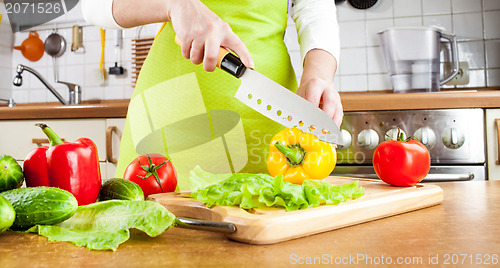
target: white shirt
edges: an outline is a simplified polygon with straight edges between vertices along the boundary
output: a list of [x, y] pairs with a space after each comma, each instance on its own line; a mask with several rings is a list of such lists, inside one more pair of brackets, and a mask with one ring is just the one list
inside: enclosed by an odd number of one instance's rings
[[[302, 62], [307, 52], [313, 49], [321, 49], [326, 51], [333, 55], [336, 59], [338, 65], [340, 49], [339, 34], [339, 29], [337, 21], [336, 8], [334, 0], [291, 0], [290, 14], [296, 25], [300, 47]], [[113, 0], [82, 0], [82, 10], [85, 20], [90, 23], [105, 28], [123, 29], [124, 28], [117, 24], [113, 16], [112, 11]]]

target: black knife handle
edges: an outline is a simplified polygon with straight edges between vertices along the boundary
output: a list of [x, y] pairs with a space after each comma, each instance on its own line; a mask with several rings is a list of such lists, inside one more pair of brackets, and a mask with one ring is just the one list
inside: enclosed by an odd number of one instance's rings
[[237, 56], [222, 48], [219, 49], [226, 51], [226, 53], [220, 60], [220, 64], [219, 62], [217, 66], [221, 69], [229, 73], [237, 78], [240, 78], [244, 73], [246, 69], [245, 65], [242, 62]]

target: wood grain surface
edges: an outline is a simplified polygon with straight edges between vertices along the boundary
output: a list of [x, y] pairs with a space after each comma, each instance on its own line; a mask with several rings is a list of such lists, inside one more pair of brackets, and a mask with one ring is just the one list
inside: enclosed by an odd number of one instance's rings
[[443, 201], [443, 191], [439, 186], [428, 184], [421, 184], [411, 187], [393, 187], [379, 180], [360, 179], [343, 177], [329, 177], [324, 180], [336, 185], [358, 181], [360, 186], [364, 188], [365, 195], [355, 200], [348, 200], [338, 205], [326, 205], [303, 210], [289, 211], [277, 208], [244, 210], [238, 207], [220, 206], [208, 208], [203, 204], [192, 198], [173, 193], [150, 195], [149, 199], [161, 204], [176, 216], [207, 220], [229, 222], [236, 225], [238, 231], [227, 235], [229, 239], [252, 244], [270, 244], [332, 230], [402, 213], [439, 204]]
[[[466, 254], [463, 267], [476, 267], [479, 260], [485, 261], [488, 253], [492, 264], [492, 254], [500, 254], [500, 181], [439, 182], [438, 184], [444, 191], [444, 202], [440, 205], [306, 237], [269, 245], [253, 245], [228, 240], [223, 234], [176, 228], [170, 230], [155, 238], [151, 238], [141, 232], [133, 231], [130, 239], [119, 247], [117, 251], [90, 251], [65, 242], [50, 242], [44, 237], [33, 234], [24, 234], [8, 231], [0, 234], [0, 268], [21, 267], [121, 267], [289, 267], [299, 263], [326, 264], [337, 264], [341, 267], [386, 266], [374, 264], [392, 260], [392, 267], [443, 267], [455, 267], [451, 258], [454, 254]], [[491, 264], [484, 267], [499, 267]], [[401, 261], [404, 265], [395, 265]]]

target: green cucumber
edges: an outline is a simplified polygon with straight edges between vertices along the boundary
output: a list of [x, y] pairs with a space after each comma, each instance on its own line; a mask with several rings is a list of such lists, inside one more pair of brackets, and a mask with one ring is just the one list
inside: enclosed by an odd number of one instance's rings
[[106, 181], [102, 186], [99, 195], [99, 200], [102, 201], [115, 199], [124, 200], [144, 201], [144, 194], [142, 190], [139, 185], [131, 181], [119, 178], [113, 178]]
[[76, 212], [78, 205], [76, 198], [69, 192], [62, 189], [51, 187], [26, 187], [7, 191], [0, 193], [2, 195], [12, 204], [16, 214], [15, 220], [11, 228], [14, 230], [24, 230], [36, 225], [50, 225], [57, 224], [64, 221], [72, 216]]
[[0, 192], [17, 188], [21, 186], [24, 180], [24, 174], [21, 167], [13, 157], [8, 155], [0, 155]]
[[8, 229], [13, 225], [15, 218], [15, 211], [10, 202], [1, 195], [0, 196], [0, 233]]

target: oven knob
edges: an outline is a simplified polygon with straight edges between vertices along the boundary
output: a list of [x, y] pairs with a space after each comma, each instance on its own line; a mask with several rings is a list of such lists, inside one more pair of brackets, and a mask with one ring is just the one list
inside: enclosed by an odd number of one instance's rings
[[393, 128], [389, 130], [388, 130], [385, 135], [385, 140], [397, 140], [398, 138], [398, 134], [399, 136], [401, 132], [403, 136], [403, 139], [406, 139], [406, 134], [402, 129], [398, 128]]
[[341, 134], [342, 142], [339, 144], [337, 144], [337, 149], [342, 150], [346, 149], [347, 148], [351, 145], [351, 141], [352, 139], [351, 135], [347, 130], [343, 129], [342, 128], [340, 132]]
[[358, 134], [358, 145], [362, 148], [367, 150], [371, 150], [375, 149], [378, 145], [379, 141], [379, 137], [377, 133], [377, 132], [372, 129], [365, 129]]
[[423, 127], [418, 129], [417, 129], [414, 134], [415, 139], [419, 141], [429, 150], [436, 144], [436, 135], [434, 131], [431, 128], [427, 127]]
[[445, 130], [442, 134], [442, 140], [444, 144], [447, 148], [453, 149], [457, 149], [461, 147], [465, 142], [465, 137], [463, 132], [456, 128], [452, 127], [452, 128], [445, 129]]

